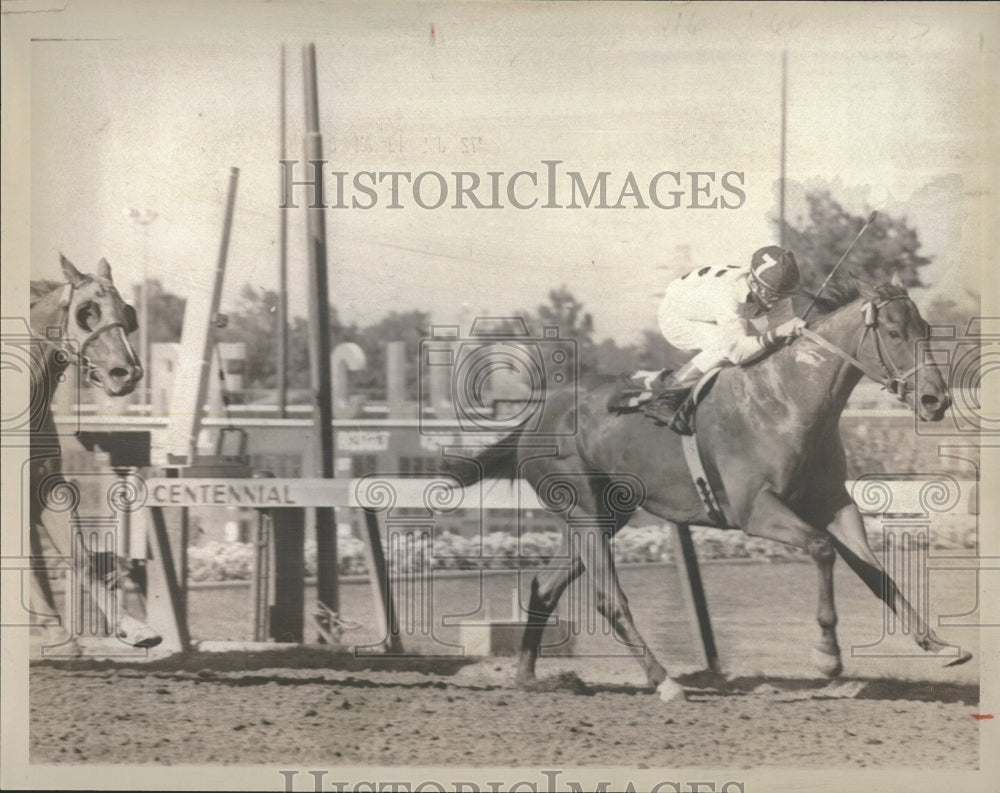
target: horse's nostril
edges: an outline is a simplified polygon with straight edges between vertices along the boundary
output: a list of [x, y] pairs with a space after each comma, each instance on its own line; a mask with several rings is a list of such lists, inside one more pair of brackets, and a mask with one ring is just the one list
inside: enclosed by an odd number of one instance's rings
[[931, 394], [925, 394], [921, 396], [921, 404], [928, 409], [935, 409], [939, 407], [942, 401], [935, 395]]
[[109, 370], [109, 374], [113, 377], [117, 379], [123, 379], [129, 376], [129, 370], [125, 368], [121, 367], [115, 367]]

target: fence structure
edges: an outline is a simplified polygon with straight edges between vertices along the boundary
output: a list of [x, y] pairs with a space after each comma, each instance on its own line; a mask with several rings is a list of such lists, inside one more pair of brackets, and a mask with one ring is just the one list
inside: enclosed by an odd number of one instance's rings
[[[387, 567], [383, 537], [406, 532], [432, 536], [435, 515], [458, 509], [537, 511], [552, 512], [552, 505], [543, 503], [527, 483], [486, 481], [467, 489], [456, 488], [447, 477], [432, 478], [370, 476], [353, 479], [209, 478], [202, 479], [156, 478], [135, 481], [136, 507], [151, 509], [155, 575], [165, 582], [165, 608], [160, 608], [157, 623], [169, 648], [183, 652], [191, 646], [185, 611], [185, 590], [169, 541], [165, 510], [198, 507], [249, 507], [259, 510], [262, 516], [260, 546], [270, 532], [274, 549], [273, 576], [274, 608], [264, 609], [260, 565], [255, 577], [254, 594], [256, 621], [255, 636], [263, 637], [262, 621], [270, 622], [266, 634], [277, 640], [301, 642], [303, 638], [304, 571], [302, 561], [306, 510], [319, 507], [363, 510], [366, 519], [368, 561], [376, 614], [383, 630], [383, 651], [390, 653], [403, 653], [398, 606]], [[685, 594], [687, 613], [707, 668], [717, 669], [718, 658], [706, 599], [689, 528], [682, 526], [673, 531], [674, 555]]]

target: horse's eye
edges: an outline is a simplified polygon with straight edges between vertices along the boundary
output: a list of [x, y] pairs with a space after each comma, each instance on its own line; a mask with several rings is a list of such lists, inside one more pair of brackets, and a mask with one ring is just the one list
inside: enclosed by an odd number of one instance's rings
[[890, 330], [888, 336], [893, 339], [897, 339], [901, 338], [901, 334], [898, 331], [894, 330]]
[[78, 308], [76, 315], [76, 321], [80, 328], [87, 331], [92, 331], [99, 321], [101, 316], [100, 307], [94, 301], [87, 301]]

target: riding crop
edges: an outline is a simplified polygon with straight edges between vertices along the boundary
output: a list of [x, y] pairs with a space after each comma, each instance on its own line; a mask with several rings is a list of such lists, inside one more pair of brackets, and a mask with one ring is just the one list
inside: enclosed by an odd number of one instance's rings
[[852, 242], [823, 282], [821, 286], [814, 296], [810, 304], [801, 318], [805, 321], [820, 295], [863, 234], [875, 220], [877, 216], [877, 212], [873, 211], [866, 222]]

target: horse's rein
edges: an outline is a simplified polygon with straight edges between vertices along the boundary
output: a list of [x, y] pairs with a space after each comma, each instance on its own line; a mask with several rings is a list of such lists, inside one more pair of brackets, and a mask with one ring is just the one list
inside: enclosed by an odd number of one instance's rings
[[127, 327], [126, 323], [119, 321], [108, 322], [100, 326], [89, 334], [79, 345], [79, 351], [74, 350], [67, 342], [71, 341], [69, 336], [70, 316], [70, 310], [74, 289], [74, 285], [70, 283], [65, 286], [59, 304], [63, 312], [62, 329], [63, 349], [70, 358], [71, 362], [83, 369], [89, 378], [96, 369], [89, 361], [85, 354], [86, 347], [100, 335], [114, 328], [119, 327], [127, 334]]
[[[918, 363], [905, 372], [899, 373], [892, 361], [883, 354], [883, 343], [878, 321], [878, 311], [891, 301], [905, 298], [899, 296], [885, 299], [880, 302], [866, 301], [862, 307], [865, 320], [865, 330], [859, 342], [855, 356], [852, 356], [825, 338], [808, 328], [803, 328], [801, 332], [804, 337], [835, 354], [854, 366], [871, 379], [881, 384], [883, 388], [897, 397], [900, 401], [904, 401], [909, 390], [908, 382], [927, 362]], [[857, 357], [870, 331], [871, 332], [882, 376], [874, 376]]]

